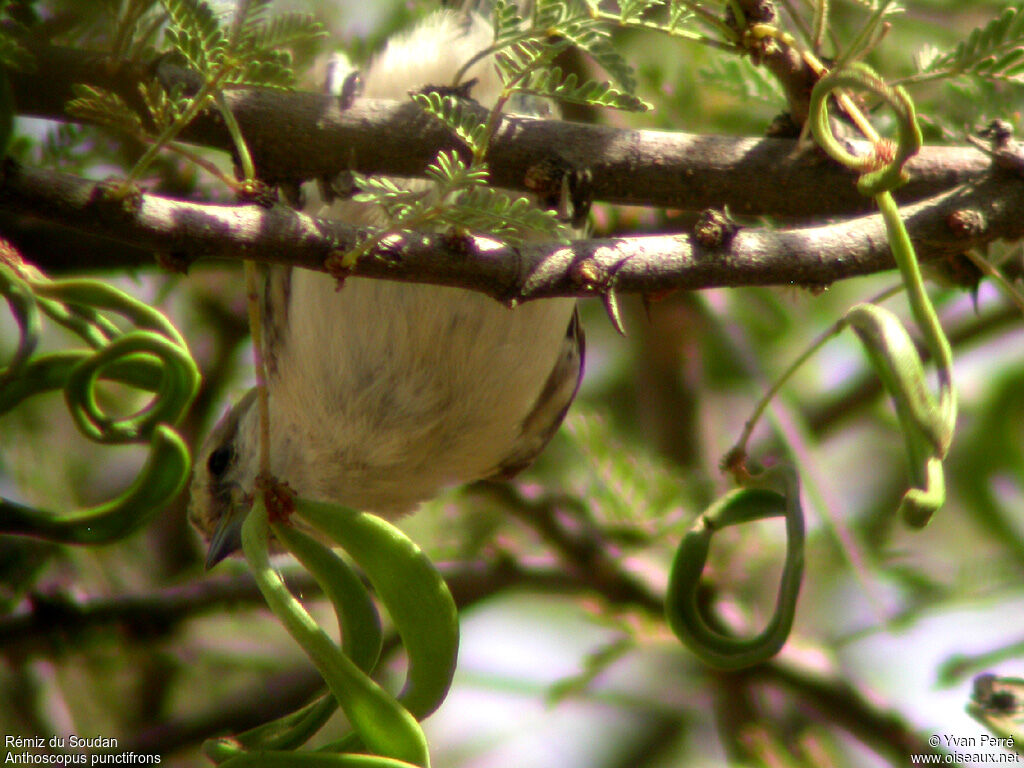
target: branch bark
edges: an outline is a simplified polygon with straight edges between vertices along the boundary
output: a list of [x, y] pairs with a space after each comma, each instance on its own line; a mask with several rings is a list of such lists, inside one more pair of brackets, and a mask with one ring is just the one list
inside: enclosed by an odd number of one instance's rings
[[[797, 219], [870, 211], [872, 205], [855, 191], [854, 175], [812, 149], [800, 149], [794, 140], [698, 135], [506, 116], [495, 136], [488, 158], [494, 185], [524, 191], [526, 171], [535, 163], [557, 159], [572, 167], [591, 170], [594, 198], [612, 203], [692, 210], [728, 206], [737, 213]], [[270, 183], [291, 183], [353, 169], [364, 173], [418, 176], [441, 148], [460, 148], [448, 131], [415, 104], [363, 99], [342, 111], [335, 99], [323, 94], [247, 89], [227, 92], [227, 100], [242, 129], [262, 177]], [[74, 83], [88, 83], [117, 93], [130, 104], [140, 108], [139, 85], [154, 77], [150, 67], [92, 52], [38, 44], [30, 46], [38, 65], [35, 71], [9, 73], [19, 114], [69, 121], [64, 108]], [[927, 147], [906, 166], [913, 179], [896, 194], [902, 204], [923, 199], [984, 174], [990, 160], [974, 147]], [[180, 138], [186, 141], [231, 152], [231, 141], [219, 117], [210, 111], [194, 121]]]
[[[465, 287], [510, 303], [548, 297], [604, 295], [612, 291], [651, 293], [673, 290], [748, 285], [825, 285], [840, 279], [891, 269], [893, 265], [883, 222], [876, 214], [818, 226], [791, 229], [743, 228], [717, 246], [702, 245], [694, 235], [645, 236], [579, 241], [567, 246], [531, 242], [518, 250], [481, 236], [453, 242], [447, 235], [421, 234], [388, 237], [380, 247], [360, 258], [348, 275]], [[277, 206], [268, 209], [253, 205], [203, 205], [142, 193], [132, 206], [104, 200], [93, 181], [58, 172], [9, 166], [0, 181], [0, 209], [27, 214], [169, 255], [184, 265], [199, 257], [225, 257], [287, 264], [324, 271], [330, 258], [353, 248], [366, 231]], [[921, 260], [937, 259], [998, 240], [1024, 237], [1024, 184], [1010, 173], [994, 172], [979, 180], [902, 209], [904, 218]]]

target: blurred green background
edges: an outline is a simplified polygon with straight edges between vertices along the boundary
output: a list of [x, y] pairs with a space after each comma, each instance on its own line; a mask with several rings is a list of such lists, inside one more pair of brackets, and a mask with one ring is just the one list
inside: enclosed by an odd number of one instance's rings
[[[973, 673], [1024, 676], [1024, 333], [1020, 313], [987, 281], [976, 293], [933, 285], [940, 316], [954, 347], [962, 412], [947, 469], [948, 502], [926, 530], [909, 531], [893, 516], [907, 477], [896, 419], [852, 333], [832, 341], [788, 383], [754, 438], [753, 456], [768, 461], [790, 455], [801, 468], [808, 522], [807, 566], [794, 632], [781, 656], [768, 667], [731, 675], [707, 669], [682, 647], [651, 607], [618, 602], [586, 560], [532, 516], [537, 510], [655, 593], [662, 592], [672, 552], [694, 516], [730, 484], [717, 468], [763, 390], [813, 339], [852, 306], [898, 281], [893, 273], [842, 282], [816, 294], [795, 288], [713, 290], [643, 302], [623, 296], [626, 338], [614, 332], [599, 301], [584, 301], [588, 376], [565, 425], [536, 465], [507, 490], [452, 490], [400, 524], [453, 579], [456, 595], [464, 604], [461, 662], [449, 700], [426, 724], [435, 766], [544, 768], [706, 765], [905, 765], [912, 745], [932, 735], [977, 738], [986, 731], [964, 713]], [[199, 742], [294, 708], [317, 690], [315, 673], [262, 607], [240, 561], [204, 573], [202, 546], [185, 522], [183, 497], [144, 532], [110, 547], [70, 548], [0, 537], [0, 733], [19, 736], [71, 734], [117, 738], [119, 750], [161, 755], [163, 766], [200, 766]], [[657, 108], [642, 116], [569, 110], [570, 118], [697, 133], [761, 135], [784, 103], [767, 75], [719, 50], [630, 31], [614, 41], [639, 73], [639, 94]], [[183, 278], [148, 269], [108, 278], [167, 312], [186, 336], [204, 373], [205, 387], [185, 428], [193, 443], [252, 382], [240, 266], [204, 261]], [[108, 499], [135, 476], [142, 453], [95, 447], [77, 435], [57, 395], [40, 399], [0, 419], [0, 494], [50, 509]], [[729, 530], [716, 538], [706, 580], [716, 586], [719, 612], [735, 628], [754, 633], [770, 615], [785, 546], [781, 521]], [[869, 60], [888, 79], [910, 75], [924, 45], [948, 49], [1004, 9], [1005, 3], [909, 1]], [[912, 90], [929, 143], [956, 143], [993, 117], [1020, 123], [1021, 85], [957, 79]], [[22, 119], [21, 161], [103, 178], [139, 152], [93, 128], [69, 129]], [[428, 10], [427, 3], [296, 2], [274, 5], [315, 12], [330, 29], [329, 43], [361, 62], [392, 32]], [[687, 229], [690, 213], [614, 208], [597, 203], [593, 220], [600, 235]], [[226, 200], [227, 190], [171, 159], [151, 179], [152, 190]], [[112, 2], [39, 2], [47, 14], [95, 18], [94, 35], [67, 42], [98, 46]], [[868, 15], [862, 2], [835, 2], [830, 25], [835, 39], [848, 42]], [[292, 564], [280, 567], [309, 597], [326, 625], [332, 618]], [[7, 316], [0, 317], [0, 356], [10, 354], [16, 330]], [[992, 247], [992, 260], [1020, 260], [1018, 245]], [[899, 296], [886, 305], [908, 318]], [[388, 667], [400, 681], [400, 652]], [[788, 3], [806, 18], [806, 3]]]

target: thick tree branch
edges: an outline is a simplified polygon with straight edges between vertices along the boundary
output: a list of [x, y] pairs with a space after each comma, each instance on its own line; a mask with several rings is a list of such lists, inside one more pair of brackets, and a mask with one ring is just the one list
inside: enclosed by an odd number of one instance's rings
[[[856, 192], [851, 174], [813, 150], [798, 150], [795, 141], [619, 129], [606, 126], [509, 116], [503, 120], [488, 154], [493, 183], [501, 187], [523, 191], [526, 171], [535, 163], [557, 158], [572, 167], [590, 169], [594, 198], [608, 202], [691, 210], [727, 206], [738, 213], [800, 219], [870, 210], [870, 204]], [[457, 147], [449, 131], [414, 104], [362, 99], [342, 112], [335, 99], [322, 94], [252, 89], [228, 92], [227, 97], [264, 179], [273, 183], [293, 182], [349, 170], [411, 176], [420, 175], [439, 149]], [[139, 106], [139, 84], [153, 78], [149, 67], [95, 53], [35, 44], [36, 71], [10, 73], [19, 114], [67, 121], [64, 105], [72, 95], [71, 85], [83, 81], [115, 92], [131, 104]], [[988, 158], [973, 147], [927, 147], [907, 165], [913, 180], [897, 193], [902, 203], [924, 199], [978, 176], [988, 167]], [[219, 116], [206, 112], [187, 128], [183, 140], [230, 151], [231, 142]]]
[[[349, 275], [464, 287], [510, 302], [558, 296], [587, 296], [611, 291], [644, 293], [729, 286], [783, 284], [820, 285], [893, 267], [883, 222], [878, 214], [815, 227], [779, 230], [745, 227], [718, 245], [703, 245], [692, 235], [626, 237], [576, 242], [568, 246], [531, 243], [515, 249], [483, 237], [454, 240], [444, 235], [418, 234], [386, 239], [380, 247], [360, 258]], [[69, 174], [9, 166], [0, 182], [0, 209], [26, 214], [166, 254], [188, 263], [195, 258], [213, 256], [290, 264], [318, 270], [359, 242], [364, 231], [338, 222], [319, 219], [279, 206], [267, 209], [254, 205], [203, 205], [150, 195], [123, 202], [107, 202], [94, 183]], [[998, 240], [1024, 237], [1024, 183], [1014, 175], [995, 171], [980, 180], [903, 209], [905, 221], [922, 260], [937, 259]]]

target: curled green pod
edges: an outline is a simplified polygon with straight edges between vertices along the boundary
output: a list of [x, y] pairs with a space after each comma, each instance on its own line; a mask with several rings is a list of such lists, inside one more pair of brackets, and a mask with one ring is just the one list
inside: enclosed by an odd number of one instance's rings
[[71, 307], [59, 301], [46, 298], [37, 294], [36, 301], [42, 313], [58, 324], [81, 338], [92, 348], [99, 349], [121, 334], [121, 330], [111, 321], [90, 307], [80, 306]]
[[[957, 396], [953, 381], [952, 352], [924, 285], [916, 253], [891, 192], [906, 180], [903, 164], [921, 148], [922, 139], [912, 100], [902, 88], [892, 88], [867, 66], [859, 63], [827, 74], [813, 89], [808, 119], [817, 142], [836, 160], [862, 173], [857, 186], [862, 194], [873, 197], [883, 219], [894, 260], [899, 268], [911, 309], [938, 369], [939, 395], [936, 401], [927, 387], [919, 357], [903, 327], [895, 317], [876, 307], [857, 305], [845, 317], [864, 344], [873, 365], [893, 399], [901, 424], [911, 468], [911, 487], [904, 495], [899, 512], [911, 526], [922, 527], [945, 501], [945, 487], [942, 464], [953, 437], [957, 415]], [[891, 160], [876, 168], [878, 158], [852, 156], [835, 140], [828, 121], [826, 97], [833, 89], [847, 87], [866, 89], [883, 100], [896, 114], [900, 140]]]
[[[338, 707], [338, 702], [330, 692], [326, 692], [319, 698], [289, 716], [289, 720], [274, 734], [265, 733], [260, 735], [259, 748], [263, 750], [293, 750], [304, 744], [321, 729]], [[248, 744], [246, 738], [251, 732], [237, 736], [237, 740], [244, 745]]]
[[5, 297], [19, 329], [19, 339], [17, 347], [9, 363], [0, 370], [0, 384], [17, 378], [38, 345], [41, 324], [38, 306], [34, 298], [23, 282], [12, 274], [10, 270], [0, 265], [0, 293]]
[[383, 636], [380, 618], [369, 592], [353, 569], [332, 550], [290, 525], [275, 523], [271, 527], [274, 534], [315, 578], [332, 604], [338, 618], [343, 651], [362, 671], [369, 672], [377, 665], [383, 642]]
[[181, 438], [170, 428], [160, 424], [152, 430], [149, 455], [138, 477], [123, 494], [111, 501], [97, 506], [65, 514], [53, 514], [0, 499], [0, 534], [9, 534], [31, 536], [68, 544], [104, 544], [123, 538], [148, 523], [157, 512], [181, 490], [187, 477], [190, 464], [189, 452]]
[[18, 377], [0, 378], [0, 415], [9, 411], [31, 396], [42, 394], [63, 388], [72, 368], [93, 353], [88, 350], [71, 350], [51, 354], [40, 357], [23, 366]]
[[[62, 388], [71, 413], [83, 434], [99, 442], [149, 442], [150, 454], [139, 476], [128, 490], [112, 501], [88, 509], [62, 514], [48, 513], [6, 500], [0, 500], [0, 533], [34, 536], [67, 543], [105, 543], [125, 536], [146, 523], [164, 504], [180, 491], [188, 475], [191, 460], [183, 441], [167, 426], [178, 421], [198, 391], [199, 374], [178, 331], [160, 313], [115, 288], [94, 280], [50, 281], [26, 269], [26, 276], [7, 269], [0, 270], [0, 291], [5, 294], [23, 334], [12, 365], [0, 372], [0, 415], [34, 395]], [[151, 401], [137, 412], [120, 420], [108, 417], [97, 405], [96, 387], [100, 380], [120, 382], [155, 394]], [[92, 349], [63, 351], [30, 359], [41, 313], [81, 337]], [[145, 330], [122, 331], [100, 310], [117, 312]]]
[[218, 738], [207, 740], [202, 746], [204, 754], [218, 764], [244, 751], [279, 750], [293, 750], [303, 745], [319, 731], [339, 706], [335, 697], [328, 691], [313, 701], [286, 715], [229, 738]]
[[[786, 486], [785, 493], [760, 487], [734, 489], [714, 502], [697, 520], [683, 539], [672, 563], [666, 600], [666, 617], [673, 631], [688, 648], [709, 665], [724, 669], [737, 669], [763, 662], [775, 655], [785, 642], [791, 630], [802, 578], [804, 559], [804, 525], [796, 476], [790, 468], [772, 471], [783, 475]], [[766, 627], [753, 638], [740, 638], [720, 632], [705, 617], [698, 599], [698, 590], [714, 533], [724, 527], [784, 515], [786, 522], [787, 552], [774, 613]]]
[[933, 452], [944, 453], [949, 446], [950, 430], [941, 417], [928, 386], [923, 366], [914, 344], [899, 318], [892, 312], [880, 306], [862, 303], [854, 306], [846, 313], [845, 320], [861, 340], [873, 365], [891, 396], [898, 414], [905, 427], [911, 427], [930, 444]]
[[[375, 667], [380, 655], [383, 639], [380, 617], [366, 587], [348, 564], [327, 547], [289, 525], [273, 524], [271, 528], [274, 534], [313, 575], [334, 607], [339, 623], [343, 653], [367, 674]], [[337, 707], [337, 699], [328, 694], [292, 713], [236, 736], [232, 741], [246, 750], [275, 750], [294, 749], [302, 745], [320, 729]]]
[[942, 459], [936, 456], [932, 456], [925, 462], [923, 482], [908, 489], [905, 493], [897, 512], [911, 528], [921, 528], [927, 525], [936, 511], [940, 509], [945, 500], [945, 483]]
[[440, 706], [450, 686], [458, 653], [458, 618], [455, 603], [443, 579], [422, 550], [398, 529], [380, 517], [331, 504], [298, 499], [295, 506], [299, 515], [338, 544], [365, 573], [388, 612], [406, 648], [409, 664], [406, 683], [399, 699], [420, 720]]
[[363, 743], [376, 754], [408, 762], [418, 766], [429, 766], [429, 755], [424, 734], [413, 716], [394, 698], [359, 669], [324, 632], [286, 587], [280, 576], [270, 565], [268, 553], [269, 526], [267, 512], [260, 493], [242, 528], [243, 551], [266, 602], [281, 623], [303, 649], [320, 672]]
[[[890, 86], [867, 65], [857, 62], [845, 68], [828, 73], [816, 83], [811, 95], [808, 120], [816, 141], [833, 158], [845, 166], [862, 174], [858, 184], [859, 192], [871, 198], [886, 191], [891, 191], [905, 184], [908, 178], [903, 169], [906, 161], [920, 150], [923, 140], [913, 103], [904, 89]], [[828, 119], [827, 96], [838, 88], [854, 88], [870, 92], [892, 108], [897, 118], [898, 143], [891, 159], [881, 165], [874, 155], [859, 156], [850, 153], [835, 138]]]
[[[64, 388], [71, 370], [94, 353], [90, 350], [66, 350], [37, 357], [25, 366], [19, 376], [8, 379], [0, 378], [0, 416], [12, 409], [27, 398]], [[125, 384], [145, 391], [156, 392], [159, 388], [163, 373], [163, 367], [159, 360], [150, 355], [140, 354], [119, 359], [104, 367], [99, 379]]]
[[[130, 442], [145, 438], [153, 427], [161, 423], [176, 423], [192, 401], [199, 386], [199, 374], [186, 349], [150, 331], [132, 331], [75, 365], [69, 374], [65, 388], [65, 396], [69, 410], [83, 434], [98, 442]], [[122, 367], [131, 365], [140, 353], [151, 354], [162, 362], [161, 379], [155, 399], [134, 414], [118, 419], [112, 419], [102, 412], [97, 402], [95, 387], [107, 367], [119, 362]]]
[[904, 495], [898, 512], [911, 527], [923, 527], [943, 504], [945, 497], [945, 485], [942, 463], [951, 442], [955, 424], [950, 421], [947, 400], [937, 403], [928, 388], [923, 366], [913, 343], [899, 319], [886, 309], [870, 304], [859, 304], [850, 309], [845, 318], [862, 342], [869, 359], [891, 398], [899, 420], [908, 458], [911, 486]]
[[33, 283], [32, 287], [36, 295], [54, 300], [77, 308], [81, 307], [91, 311], [102, 309], [117, 313], [129, 320], [135, 327], [155, 331], [183, 348], [187, 346], [183, 338], [173, 324], [168, 321], [162, 313], [124, 292], [106, 283], [90, 279], [67, 279], [55, 281], [41, 281]]

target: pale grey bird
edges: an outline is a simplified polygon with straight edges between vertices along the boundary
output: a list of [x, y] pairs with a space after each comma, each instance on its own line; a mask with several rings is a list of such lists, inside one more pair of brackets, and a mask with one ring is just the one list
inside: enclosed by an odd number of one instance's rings
[[[391, 517], [407, 512], [445, 487], [490, 477], [512, 475], [530, 465], [557, 429], [575, 395], [583, 369], [583, 334], [574, 299], [540, 300], [511, 309], [482, 294], [451, 288], [348, 277], [339, 292], [334, 277], [308, 270], [274, 267], [269, 272], [263, 306], [270, 415], [271, 472], [302, 497], [330, 501]], [[198, 455], [191, 487], [190, 521], [210, 540], [208, 567], [239, 547], [241, 523], [251, 501], [259, 462], [256, 390], [248, 392], [213, 429]], [[492, 42], [491, 26], [479, 16], [443, 10], [389, 43], [363, 75], [365, 97], [403, 99], [415, 88], [450, 84], [459, 68]], [[386, 224], [377, 209], [349, 200], [337, 200], [320, 215], [355, 224]], [[471, 96], [489, 107], [501, 89], [491, 58], [478, 61], [465, 78], [477, 78]], [[404, 180], [403, 186], [425, 188], [423, 181]]]

